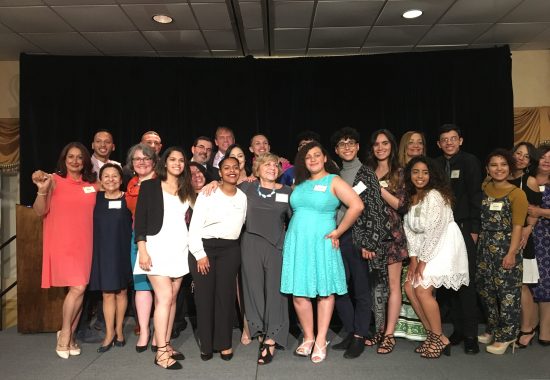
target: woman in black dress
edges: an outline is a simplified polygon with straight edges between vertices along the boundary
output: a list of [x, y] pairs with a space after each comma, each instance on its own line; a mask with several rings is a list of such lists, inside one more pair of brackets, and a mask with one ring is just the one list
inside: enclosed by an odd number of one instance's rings
[[94, 215], [93, 250], [92, 267], [89, 286], [89, 290], [101, 290], [103, 294], [103, 311], [105, 319], [106, 333], [102, 345], [96, 350], [101, 353], [108, 351], [113, 345], [120, 347], [126, 345], [123, 333], [123, 321], [127, 306], [127, 288], [131, 272], [130, 259], [130, 246], [132, 230], [132, 215], [126, 205], [124, 194], [120, 189], [122, 178], [122, 169], [118, 164], [107, 163], [100, 169], [99, 177], [103, 190], [97, 193]]

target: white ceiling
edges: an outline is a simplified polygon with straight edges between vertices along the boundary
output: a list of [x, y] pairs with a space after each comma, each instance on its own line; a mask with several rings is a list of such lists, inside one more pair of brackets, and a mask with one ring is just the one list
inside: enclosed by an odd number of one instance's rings
[[[354, 0], [348, 1], [298, 0], [0, 0], [0, 60], [17, 60], [21, 52], [43, 54], [85, 55], [230, 57], [253, 55], [258, 57], [275, 56], [303, 56], [380, 53], [487, 47], [509, 43], [512, 50], [537, 50], [550, 48], [550, 0]], [[166, 25], [158, 24], [151, 19], [154, 14], [167, 14], [174, 18], [174, 23]], [[400, 15], [407, 9], [421, 9], [425, 13], [417, 19], [407, 20]]]

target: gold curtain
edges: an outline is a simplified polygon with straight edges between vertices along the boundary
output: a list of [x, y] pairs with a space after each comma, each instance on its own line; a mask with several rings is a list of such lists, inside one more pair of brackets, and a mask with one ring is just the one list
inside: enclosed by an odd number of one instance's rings
[[536, 146], [538, 146], [543, 141], [550, 139], [550, 107], [521, 107], [514, 109], [514, 144], [523, 141], [530, 142]]
[[20, 156], [19, 137], [19, 119], [0, 118], [0, 173], [16, 173], [19, 169]]

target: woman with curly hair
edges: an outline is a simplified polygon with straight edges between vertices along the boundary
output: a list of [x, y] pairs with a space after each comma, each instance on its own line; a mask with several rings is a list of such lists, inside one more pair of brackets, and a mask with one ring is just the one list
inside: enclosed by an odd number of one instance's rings
[[481, 211], [481, 231], [478, 242], [477, 270], [476, 279], [479, 294], [488, 314], [486, 332], [478, 337], [479, 342], [486, 344], [494, 342], [486, 347], [487, 352], [495, 354], [504, 354], [508, 346], [514, 343], [519, 330], [521, 288], [523, 268], [522, 264], [521, 243], [522, 230], [527, 216], [528, 202], [524, 191], [508, 182], [510, 174], [515, 169], [514, 160], [509, 151], [502, 149], [498, 149], [490, 153], [486, 161], [486, 169], [490, 179], [483, 188], [483, 197]]
[[419, 156], [410, 160], [405, 169], [406, 213], [404, 223], [410, 257], [418, 257], [415, 272], [409, 271], [409, 278], [414, 288], [414, 292], [427, 321], [425, 327], [428, 332], [428, 339], [415, 350], [424, 358], [438, 358], [443, 354], [450, 356], [450, 341], [442, 332], [439, 306], [434, 296], [434, 289], [442, 286], [456, 290], [469, 283], [468, 262], [466, 248], [462, 234], [453, 217], [452, 206], [453, 198], [452, 191], [443, 174], [431, 159], [423, 156]]

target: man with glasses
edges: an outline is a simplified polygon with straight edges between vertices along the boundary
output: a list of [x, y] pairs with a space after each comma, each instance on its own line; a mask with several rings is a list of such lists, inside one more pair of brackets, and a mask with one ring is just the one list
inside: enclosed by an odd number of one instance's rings
[[[348, 294], [337, 296], [335, 303], [336, 309], [348, 335], [339, 343], [331, 347], [336, 350], [344, 350], [344, 358], [353, 359], [361, 355], [365, 346], [365, 340], [369, 335], [369, 329], [371, 317], [372, 299], [369, 282], [369, 260], [381, 254], [382, 242], [389, 237], [389, 219], [385, 204], [381, 197], [380, 186], [374, 171], [361, 163], [357, 156], [359, 151], [359, 134], [355, 129], [347, 127], [335, 132], [331, 139], [335, 151], [342, 161], [342, 167], [339, 174], [359, 195], [365, 206], [364, 210], [353, 226], [340, 237], [340, 248], [344, 265], [348, 287]], [[341, 205], [337, 215], [337, 224], [340, 223], [346, 211], [346, 205]]]
[[191, 161], [196, 162], [202, 165], [206, 170], [208, 178], [206, 178], [207, 182], [220, 179], [219, 175], [219, 171], [214, 166], [210, 164], [213, 146], [212, 140], [208, 137], [204, 136], [199, 136], [201, 137], [196, 138], [191, 148], [192, 156]]
[[453, 209], [454, 219], [461, 229], [466, 245], [468, 256], [470, 281], [468, 286], [463, 286], [457, 291], [441, 288], [437, 291], [446, 293], [451, 302], [451, 318], [454, 330], [449, 338], [452, 345], [457, 345], [464, 341], [464, 350], [466, 354], [477, 354], [479, 350], [477, 335], [478, 328], [477, 323], [478, 308], [477, 303], [477, 295], [475, 287], [476, 257], [476, 245], [480, 228], [480, 212], [482, 196], [481, 184], [483, 178], [480, 161], [474, 156], [461, 150], [463, 140], [460, 128], [453, 124], [444, 124], [439, 129], [439, 139], [437, 144], [444, 154], [436, 159], [441, 166], [450, 182], [455, 198]]

